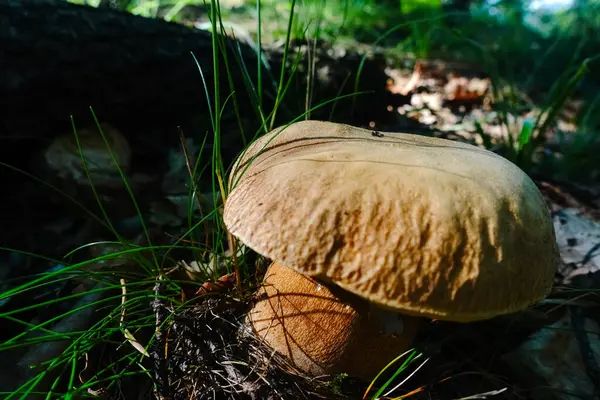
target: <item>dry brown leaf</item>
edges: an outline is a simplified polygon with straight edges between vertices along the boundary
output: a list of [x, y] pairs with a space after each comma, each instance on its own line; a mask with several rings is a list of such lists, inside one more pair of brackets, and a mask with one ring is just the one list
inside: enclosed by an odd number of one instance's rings
[[559, 271], [563, 277], [563, 284], [571, 284], [575, 277], [594, 273], [600, 270], [600, 224], [587, 218], [575, 209], [564, 209], [555, 213], [553, 218], [557, 241], [563, 263]]

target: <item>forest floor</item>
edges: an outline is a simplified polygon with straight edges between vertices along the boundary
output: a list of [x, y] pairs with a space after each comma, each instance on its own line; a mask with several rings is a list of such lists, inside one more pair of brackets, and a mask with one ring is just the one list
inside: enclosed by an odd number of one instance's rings
[[[513, 86], [499, 86], [480, 64], [434, 58], [390, 56], [390, 51], [356, 43], [332, 45], [323, 41], [312, 43], [295, 42], [297, 50], [315, 45], [314, 81], [316, 97], [338, 91], [346, 77], [346, 70], [356, 68], [356, 59], [368, 50], [370, 68], [361, 81], [363, 91], [371, 84], [377, 98], [353, 115], [337, 110], [334, 120], [384, 131], [417, 133], [467, 142], [490, 149], [522, 163], [543, 194], [551, 210], [562, 260], [552, 295], [540, 305], [518, 314], [471, 324], [456, 324], [431, 321], [425, 326], [415, 346], [428, 362], [388, 398], [441, 399], [556, 399], [596, 398], [600, 392], [600, 312], [600, 176], [595, 175], [579, 181], [571, 178], [582, 166], [541, 162], [544, 155], [555, 155], [557, 160], [565, 160], [564, 149], [579, 144], [579, 117], [588, 99], [568, 97], [550, 128], [543, 133], [545, 139], [528, 160], [516, 157], [507, 142], [518, 143], [524, 127], [545, 111], [535, 102], [539, 95]], [[97, 260], [85, 267], [84, 271], [39, 289], [35, 297], [15, 296], [0, 301], [0, 308], [16, 303], [25, 309], [28, 304], [47, 302], [46, 307], [20, 311], [18, 317], [32, 326], [52, 315], [71, 314], [52, 328], [57, 333], [79, 332], [103, 320], [96, 315], [73, 311], [100, 300], [92, 292], [97, 289], [112, 294], [105, 306], [115, 306], [117, 325], [97, 342], [101, 344], [76, 350], [85, 356], [85, 362], [78, 361], [70, 385], [84, 388], [83, 392], [108, 398], [145, 398], [153, 392], [163, 398], [265, 398], [372, 398], [374, 391], [364, 394], [369, 383], [342, 376], [311, 379], [288, 373], [284, 363], [244, 330], [243, 317], [251, 301], [251, 289], [242, 295], [236, 292], [222, 264], [211, 271], [214, 278], [223, 275], [222, 286], [208, 285], [198, 292], [200, 269], [187, 252], [173, 249], [170, 260], [187, 260], [169, 264], [164, 271], [180, 284], [174, 289], [154, 280], [140, 279], [143, 269], [132, 259]], [[161, 189], [147, 196], [142, 189], [135, 197], [147, 223], [146, 228], [131, 218], [133, 207], [124, 205], [123, 196], [107, 195], [108, 207], [116, 211], [113, 223], [123, 229], [128, 242], [142, 244], [148, 231], [155, 246], [169, 246], [187, 228], [187, 192], [169, 190], [174, 184], [190, 178], [182, 148], [165, 149], [170, 166], [159, 179]], [[45, 236], [60, 236], [65, 250], [95, 242], [101, 245], [83, 248], [76, 260], [87, 260], [122, 248], [93, 228], [94, 220], [88, 216], [72, 217], [66, 205], [62, 213], [40, 218], [30, 237], [37, 242]], [[68, 344], [31, 341], [32, 348], [10, 348], [0, 363], [0, 370], [34, 364], [43, 369], [46, 361], [59, 356]], [[135, 287], [116, 284], [107, 289], [102, 279], [89, 279], [100, 270], [112, 273], [130, 268], [120, 279], [135, 282], [157, 295], [150, 314], [140, 311], [151, 296], [118, 309], [135, 295]], [[250, 275], [248, 289], [259, 283], [265, 261], [247, 255]], [[2, 262], [15, 268], [24, 262], [23, 255], [12, 253]], [[131, 180], [143, 187], [148, 176], [157, 174], [149, 164], [148, 169]], [[134, 375], [121, 374], [122, 370], [140, 364], [144, 357], [150, 361]], [[498, 106], [510, 96], [520, 111], [512, 113]], [[201, 202], [215, 205], [218, 195], [208, 187]], [[152, 341], [155, 328], [168, 321], [168, 329], [160, 330], [150, 349], [139, 344]], [[417, 362], [396, 378], [392, 386], [409, 376], [421, 364]], [[46, 272], [68, 269], [64, 264], [45, 261]], [[15, 322], [2, 336], [18, 335], [23, 324]], [[119, 376], [117, 386], [99, 380], [98, 376]], [[200, 147], [200, 139], [187, 137], [187, 150]], [[282, 51], [280, 41], [263, 44], [272, 52]], [[137, 326], [124, 331], [122, 321], [135, 318]], [[252, 22], [242, 18], [237, 24], [248, 32]], [[53, 303], [53, 299], [69, 297], [76, 299], [67, 304]], [[0, 387], [10, 384], [11, 376], [0, 378]], [[202, 26], [203, 19], [187, 22]], [[40, 265], [24, 269], [39, 272]], [[209, 222], [206, 229], [216, 228], [213, 220]], [[57, 151], [74, 151], [60, 145]], [[211, 268], [205, 251], [204, 262]]]

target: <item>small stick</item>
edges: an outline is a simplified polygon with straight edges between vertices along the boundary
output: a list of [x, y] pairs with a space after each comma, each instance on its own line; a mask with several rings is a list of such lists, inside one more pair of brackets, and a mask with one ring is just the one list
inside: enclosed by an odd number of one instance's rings
[[125, 337], [127, 341], [129, 341], [131, 345], [143, 355], [149, 358], [149, 354], [141, 343], [135, 339], [134, 335], [126, 328], [124, 326], [126, 311], [125, 302], [126, 304], [126, 293], [127, 295], [126, 287], [126, 283], [125, 279], [120, 278], [120, 282], [122, 289], [122, 293], [121, 302], [122, 306], [120, 323], [120, 327], [123, 331]]

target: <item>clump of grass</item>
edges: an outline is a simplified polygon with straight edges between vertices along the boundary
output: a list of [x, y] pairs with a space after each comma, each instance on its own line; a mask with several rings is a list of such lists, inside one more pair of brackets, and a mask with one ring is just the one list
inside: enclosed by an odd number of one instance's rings
[[[544, 163], [544, 152], [549, 132], [556, 124], [562, 109], [579, 84], [590, 70], [590, 65], [595, 64], [600, 56], [590, 57], [578, 62], [578, 52], [575, 52], [572, 58], [571, 67], [563, 72], [559, 79], [553, 85], [541, 110], [535, 118], [526, 118], [517, 133], [513, 130], [509, 115], [516, 116], [521, 114], [522, 108], [517, 95], [515, 84], [508, 84], [509, 91], [502, 90], [506, 81], [502, 78], [495, 60], [489, 57], [484, 48], [478, 43], [470, 41], [472, 45], [480, 49], [483, 59], [492, 79], [492, 90], [501, 124], [504, 128], [505, 135], [499, 142], [495, 143], [493, 138], [487, 134], [481, 124], [476, 123], [477, 134], [479, 134], [485, 147], [494, 148], [503, 156], [529, 173], [543, 174], [545, 172], [539, 170], [539, 166]], [[540, 64], [546, 61], [540, 60]]]

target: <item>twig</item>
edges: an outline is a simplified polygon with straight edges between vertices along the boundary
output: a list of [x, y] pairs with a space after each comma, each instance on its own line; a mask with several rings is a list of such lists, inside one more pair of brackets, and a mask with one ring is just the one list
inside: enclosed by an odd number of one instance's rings
[[124, 327], [125, 323], [126, 307], [125, 308], [127, 290], [126, 292], [126, 282], [124, 279], [120, 279], [120, 283], [122, 288], [122, 295], [121, 300], [122, 307], [121, 312], [120, 327], [123, 331], [125, 337], [128, 342], [137, 350], [144, 356], [149, 357], [149, 355], [145, 348], [136, 340], [134, 336], [128, 329]]
[[497, 390], [491, 391], [486, 392], [466, 397], [461, 398], [455, 400], [475, 400], [486, 399], [490, 396], [495, 396], [500, 394], [506, 391], [507, 390], [506, 386], [505, 388]]
[[161, 400], [166, 400], [171, 398], [169, 381], [166, 362], [167, 358], [167, 343], [166, 338], [163, 332], [163, 325], [167, 316], [166, 307], [164, 307], [164, 301], [160, 297], [164, 287], [163, 276], [159, 275], [154, 288], [155, 299], [150, 303], [156, 315], [156, 322], [155, 333], [156, 339], [151, 345], [151, 350], [155, 376], [155, 389], [156, 397]]

